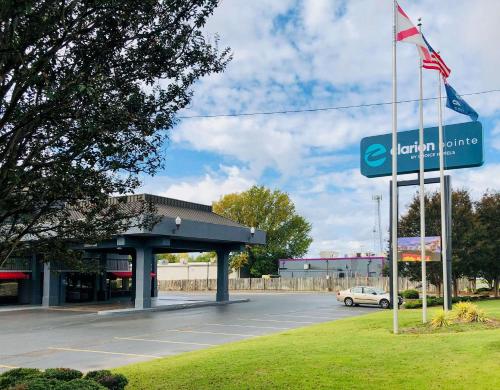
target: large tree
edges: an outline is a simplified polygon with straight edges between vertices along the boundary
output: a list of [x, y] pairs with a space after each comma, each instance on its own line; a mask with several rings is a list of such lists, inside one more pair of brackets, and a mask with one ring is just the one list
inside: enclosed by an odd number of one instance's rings
[[313, 239], [309, 235], [312, 225], [296, 212], [294, 204], [287, 194], [278, 190], [273, 191], [262, 186], [254, 186], [248, 190], [240, 193], [228, 194], [213, 204], [213, 211], [247, 226], [258, 228], [267, 231], [267, 245], [248, 247], [244, 253], [236, 254], [232, 257], [232, 267], [237, 268], [247, 269], [252, 276], [259, 277], [264, 274], [273, 274], [277, 272], [279, 258], [301, 257], [306, 254]]
[[500, 273], [500, 192], [486, 192], [476, 204], [475, 225], [472, 234], [472, 251], [478, 272], [478, 276], [484, 277], [494, 289], [495, 296], [498, 296], [499, 291]]
[[[454, 190], [452, 194], [452, 275], [455, 281], [458, 277], [474, 275], [477, 271], [477, 266], [472, 253], [471, 234], [474, 228], [474, 215], [473, 204], [467, 191], [463, 190]], [[436, 192], [426, 194], [425, 201], [426, 223], [426, 236], [441, 236], [441, 230], [440, 194]], [[406, 213], [400, 218], [398, 235], [404, 237], [420, 236], [420, 208], [419, 195], [417, 194], [412, 200]], [[427, 267], [428, 282], [440, 287], [442, 280], [442, 264], [438, 262], [428, 262]], [[421, 280], [421, 263], [407, 262], [409, 263], [401, 263], [401, 272], [403, 276], [408, 276], [415, 280]]]
[[108, 195], [130, 193], [139, 186], [138, 174], [154, 174], [162, 164], [160, 148], [175, 120], [175, 114], [190, 103], [193, 84], [202, 76], [223, 70], [230, 59], [229, 49], [218, 50], [216, 37], [208, 40], [202, 33], [203, 26], [218, 4], [216, 0], [3, 0], [0, 6], [0, 264], [29, 237], [47, 249], [54, 248], [55, 242], [68, 239], [92, 242], [126, 226], [142, 210], [129, 210], [119, 213], [124, 208], [109, 206]]

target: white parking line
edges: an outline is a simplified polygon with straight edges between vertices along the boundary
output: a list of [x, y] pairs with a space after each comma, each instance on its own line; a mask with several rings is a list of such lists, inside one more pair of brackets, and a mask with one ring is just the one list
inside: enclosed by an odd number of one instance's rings
[[287, 323], [307, 324], [312, 324], [316, 322], [310, 321], [303, 321], [283, 320], [279, 320], [265, 319], [239, 318], [239, 320], [250, 321], [270, 322]]
[[168, 329], [164, 331], [175, 332], [186, 333], [207, 334], [222, 335], [233, 336], [254, 337], [259, 335], [249, 334], [230, 333], [222, 332], [203, 331], [193, 330], [173, 329]]
[[214, 326], [233, 327], [239, 327], [250, 328], [265, 329], [269, 329], [284, 330], [291, 329], [288, 327], [284, 327], [266, 326], [248, 325], [234, 324], [230, 324], [212, 323], [208, 323], [207, 326]]
[[329, 316], [328, 317], [326, 316], [308, 315], [304, 315], [286, 314], [268, 314], [268, 316], [288, 317], [301, 318], [310, 318], [329, 319], [336, 319]]
[[82, 352], [93, 353], [104, 354], [117, 355], [135, 357], [159, 358], [162, 356], [155, 355], [135, 354], [131, 353], [127, 353], [113, 352], [96, 350], [84, 349], [70, 348], [54, 347], [50, 347], [47, 349], [54, 350], [62, 351], [75, 352]]
[[158, 343], [179, 344], [188, 345], [207, 346], [215, 346], [218, 344], [201, 343], [189, 342], [173, 341], [169, 340], [149, 339], [130, 337], [114, 337], [114, 339], [121, 340], [139, 341], [154, 342]]
[[[311, 309], [311, 311], [315, 310], [313, 311], [323, 312], [323, 314], [328, 313], [336, 314], [340, 315], [344, 314], [347, 315], [351, 315], [352, 311], [346, 311], [348, 310], [342, 311], [335, 310], [329, 309]], [[358, 310], [357, 312], [360, 313], [365, 313], [365, 311]]]

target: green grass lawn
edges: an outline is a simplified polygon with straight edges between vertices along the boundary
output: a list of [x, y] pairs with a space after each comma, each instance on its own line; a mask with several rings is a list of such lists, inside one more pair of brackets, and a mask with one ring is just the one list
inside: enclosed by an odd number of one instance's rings
[[[465, 332], [463, 328], [432, 334], [403, 333], [398, 335], [392, 334], [392, 311], [384, 311], [288, 331], [175, 356], [122, 367], [114, 371], [124, 373], [130, 380], [129, 389], [388, 389], [500, 389], [500, 328], [493, 329], [475, 325]], [[418, 326], [421, 316], [421, 310], [401, 310], [400, 323], [401, 328]], [[490, 318], [500, 319], [500, 300], [479, 303]], [[438, 309], [431, 308], [430, 316]]]

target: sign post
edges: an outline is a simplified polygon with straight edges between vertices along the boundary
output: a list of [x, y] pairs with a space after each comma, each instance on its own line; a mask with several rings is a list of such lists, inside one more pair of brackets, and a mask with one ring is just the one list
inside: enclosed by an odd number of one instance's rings
[[[360, 166], [362, 175], [370, 178], [395, 175], [393, 167], [397, 166], [397, 174], [420, 173], [420, 151], [423, 151], [424, 168], [425, 172], [440, 170], [440, 150], [443, 150], [444, 169], [448, 170], [483, 166], [484, 160], [483, 129], [481, 123], [476, 121], [443, 126], [443, 138], [440, 144], [439, 127], [425, 128], [423, 147], [419, 139], [419, 130], [404, 131], [397, 134], [397, 142], [393, 143], [393, 133], [366, 137], [361, 140]], [[440, 181], [440, 177], [424, 179], [424, 183], [440, 183], [444, 186], [443, 207], [444, 223], [442, 238], [444, 252], [443, 254], [444, 284], [446, 291], [444, 295], [446, 299], [445, 308], [451, 308], [451, 181], [450, 176], [446, 175]], [[397, 181], [391, 180], [390, 195], [390, 227], [391, 235], [389, 260], [391, 265], [391, 304], [393, 308], [397, 297], [397, 280], [392, 277], [397, 272], [397, 242], [393, 242], [397, 232], [398, 198], [397, 192], [399, 186], [420, 185], [420, 180]], [[395, 320], [395, 329], [397, 332], [397, 325]]]
[[[447, 302], [448, 307], [451, 308], [452, 304], [452, 280], [451, 276], [452, 272], [451, 255], [452, 250], [451, 243], [451, 225], [452, 221], [451, 198], [451, 178], [449, 175], [445, 175], [444, 179], [445, 199], [445, 222], [447, 226], [446, 233], [447, 231], [447, 237], [441, 237], [441, 243], [446, 241], [447, 256], [441, 256], [442, 260], [446, 259], [447, 263], [447, 273], [446, 275], [447, 281], [446, 285], [447, 291]], [[419, 185], [419, 180], [408, 180], [404, 181], [398, 181], [397, 185], [398, 187], [411, 186], [415, 186]], [[425, 184], [438, 184], [440, 181], [440, 177], [435, 178], [425, 178]], [[390, 285], [391, 307], [394, 303], [393, 297], [393, 285], [392, 287], [393, 278], [391, 272], [390, 277]], [[398, 257], [394, 258], [392, 255], [388, 258], [391, 265], [393, 261], [398, 261]], [[392, 181], [390, 184], [390, 195], [392, 198]], [[397, 247], [397, 244], [390, 243]], [[398, 204], [397, 199], [395, 204]], [[392, 226], [392, 219], [391, 221], [391, 228]], [[442, 244], [442, 250], [444, 247]]]

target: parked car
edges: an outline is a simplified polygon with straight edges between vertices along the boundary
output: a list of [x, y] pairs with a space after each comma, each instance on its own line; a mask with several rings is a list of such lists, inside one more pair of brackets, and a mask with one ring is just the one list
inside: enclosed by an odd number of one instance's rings
[[[342, 302], [347, 306], [352, 306], [360, 304], [364, 304], [377, 305], [382, 308], [386, 309], [390, 307], [390, 294], [380, 289], [373, 287], [361, 286], [357, 286], [350, 289], [345, 290], [337, 292], [337, 296], [336, 294], [337, 301]], [[398, 300], [399, 305], [403, 304], [403, 299], [399, 295]]]

